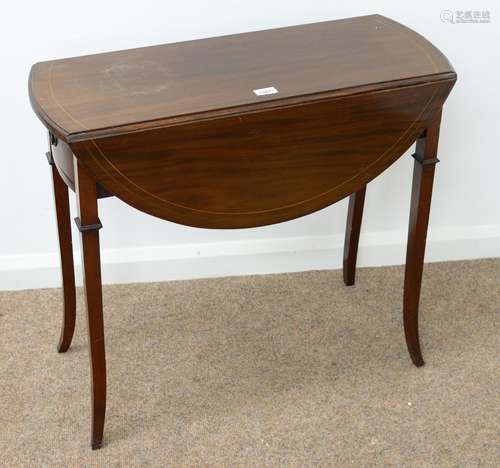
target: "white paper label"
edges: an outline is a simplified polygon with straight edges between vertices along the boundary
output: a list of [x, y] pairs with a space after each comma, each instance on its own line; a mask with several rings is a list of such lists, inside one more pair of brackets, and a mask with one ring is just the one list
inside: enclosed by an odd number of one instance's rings
[[253, 90], [254, 93], [258, 96], [263, 96], [267, 95], [276, 94], [278, 93], [278, 90], [274, 87], [268, 87], [266, 88], [262, 88]]

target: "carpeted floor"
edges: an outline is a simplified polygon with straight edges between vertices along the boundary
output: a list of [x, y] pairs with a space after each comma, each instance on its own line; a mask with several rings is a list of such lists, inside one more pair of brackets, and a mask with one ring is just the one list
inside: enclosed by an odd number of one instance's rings
[[340, 270], [164, 283], [108, 286], [104, 290], [108, 369], [108, 408], [103, 449], [93, 452], [89, 446], [89, 371], [83, 303], [80, 290], [77, 330], [73, 344], [67, 354], [57, 355], [55, 348], [60, 328], [61, 290], [36, 290], [0, 293], [0, 466], [66, 467], [210, 466], [429, 466], [500, 467], [500, 258], [475, 261], [426, 264], [421, 303], [421, 334], [426, 367], [418, 369], [411, 364], [404, 342], [401, 311], [403, 271], [401, 267], [359, 269], [356, 287], [344, 288]]

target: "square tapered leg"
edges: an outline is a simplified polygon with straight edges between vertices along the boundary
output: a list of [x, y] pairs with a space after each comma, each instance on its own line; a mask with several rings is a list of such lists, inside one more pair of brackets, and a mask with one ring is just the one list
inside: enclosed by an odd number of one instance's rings
[[91, 398], [92, 412], [91, 443], [92, 449], [101, 448], [103, 434], [106, 406], [106, 370], [104, 330], [100, 258], [99, 231], [101, 225], [98, 217], [97, 200], [97, 189], [96, 184], [87, 171], [75, 157], [75, 171], [78, 212], [80, 216], [75, 220], [81, 236], [82, 264], [87, 312], [89, 350], [91, 371]]
[[51, 168], [56, 215], [58, 234], [62, 275], [63, 297], [63, 315], [61, 331], [59, 341], [57, 348], [60, 353], [66, 352], [69, 348], [71, 344], [75, 328], [76, 310], [76, 298], [74, 264], [72, 245], [70, 213], [68, 187], [61, 177], [52, 157], [50, 149], [47, 155]]
[[441, 113], [427, 128], [423, 135], [417, 140], [414, 167], [408, 237], [404, 288], [404, 298], [403, 305], [405, 337], [409, 353], [413, 363], [418, 367], [424, 365], [419, 339], [418, 318], [419, 304], [424, 258], [433, 184], [435, 165], [438, 161], [437, 152]]

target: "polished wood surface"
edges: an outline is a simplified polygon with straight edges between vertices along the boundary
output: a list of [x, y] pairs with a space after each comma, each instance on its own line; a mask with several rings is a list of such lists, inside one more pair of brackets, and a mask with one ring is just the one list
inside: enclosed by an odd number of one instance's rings
[[[59, 176], [65, 183], [69, 187], [74, 191], [75, 189], [74, 160], [74, 156], [72, 151], [68, 144], [61, 140], [54, 138], [53, 134], [49, 133], [49, 149], [51, 153], [53, 161]], [[104, 198], [114, 196], [97, 182], [97, 190], [98, 198]]]
[[103, 187], [137, 209], [164, 219], [189, 226], [212, 228], [240, 228], [267, 225], [293, 219], [324, 208], [358, 190], [378, 175], [403, 154], [439, 110], [453, 83], [449, 79], [428, 84], [368, 93], [237, 117], [229, 117], [177, 126], [132, 133], [125, 138], [118, 136], [72, 143], [73, 150]]
[[344, 245], [343, 266], [343, 278], [346, 286], [350, 286], [354, 285], [355, 281], [356, 264], [359, 240], [363, 213], [366, 190], [366, 187], [362, 187], [361, 189], [354, 193], [349, 197], [348, 212]]
[[[72, 152], [90, 172], [103, 192], [115, 195], [143, 212], [177, 223], [204, 228], [245, 228], [279, 223], [317, 211], [359, 190], [396, 160], [414, 142], [441, 107], [457, 78], [446, 58], [421, 36], [390, 20], [378, 15], [261, 32], [35, 64], [30, 77], [31, 101], [36, 112], [60, 139], [61, 161], [56, 157], [56, 164], [70, 180]], [[255, 70], [266, 85], [276, 85], [280, 93], [261, 97], [240, 85], [248, 79], [248, 69]], [[159, 79], [165, 86], [152, 101], [148, 92], [134, 92], [134, 86], [155, 87]], [[114, 64], [123, 64], [119, 77], [109, 76], [103, 71]], [[231, 75], [233, 85], [219, 80], [219, 73]], [[135, 75], [145, 60], [155, 64]], [[211, 83], [221, 88], [216, 104]], [[221, 63], [222, 57], [231, 65], [231, 74]], [[264, 43], [272, 53], [260, 54]], [[214, 58], [210, 66], [203, 66], [209, 57]]]
[[[383, 16], [372, 16], [154, 47], [35, 64], [30, 77], [31, 102], [40, 117], [60, 139], [61, 159], [57, 164], [71, 180], [69, 154], [74, 153], [87, 168], [104, 192], [113, 194], [142, 211], [176, 223], [205, 228], [244, 228], [282, 222], [319, 210], [362, 188], [403, 154], [439, 110], [457, 77], [445, 57], [421, 36]], [[255, 96], [253, 88], [275, 85], [280, 93], [268, 96]], [[250, 68], [263, 81], [247, 83]], [[122, 70], [116, 75], [105, 73], [113, 65]], [[148, 88], [160, 89], [152, 100]], [[229, 83], [219, 79], [221, 74], [231, 78]]]
[[[417, 140], [413, 183], [404, 294], [404, 329], [409, 352], [414, 365], [423, 365], [418, 332], [418, 310], [426, 236], [442, 107], [457, 78], [455, 72], [443, 54], [419, 34], [379, 14], [364, 17], [46, 62], [34, 65], [28, 78], [32, 107], [50, 133], [54, 180], [63, 263], [64, 288], [71, 299], [68, 246], [67, 185], [77, 193], [88, 323], [92, 387], [92, 448], [101, 447], [106, 405], [106, 370], [100, 264], [97, 199], [114, 195], [135, 208], [162, 219], [190, 226], [227, 229], [261, 226], [282, 222], [315, 212], [350, 195], [344, 251], [344, 284], [354, 284], [366, 185], [396, 161]], [[67, 350], [72, 336], [71, 306], [64, 316], [62, 348]], [[276, 87], [275, 94], [256, 95], [254, 89]]]
[[[91, 445], [93, 449], [100, 448], [102, 442], [106, 405], [106, 375], [105, 342], [103, 317], [99, 233], [97, 229], [81, 230], [82, 269], [86, 301], [89, 351], [91, 375], [91, 409], [92, 413], [91, 432]], [[97, 201], [97, 190], [96, 183], [87, 171], [75, 158], [75, 170], [77, 193], [77, 202], [79, 221], [80, 226], [93, 226], [99, 223]]]
[[48, 155], [51, 168], [54, 196], [60, 253], [63, 293], [63, 317], [61, 331], [59, 341], [57, 348], [60, 353], [66, 352], [70, 345], [74, 334], [76, 315], [76, 295], [74, 265], [73, 255], [68, 187], [65, 182], [61, 177], [54, 161], [50, 146]]
[[438, 145], [441, 114], [439, 113], [426, 129], [424, 133], [417, 141], [416, 147], [412, 188], [406, 262], [404, 286], [404, 299], [403, 303], [404, 327], [408, 350], [413, 363], [418, 367], [424, 364], [420, 346], [418, 324], [418, 311], [425, 250], [433, 184]]
[[[125, 133], [137, 128], [148, 129], [228, 114], [238, 114], [270, 107], [276, 107], [357, 92], [428, 82], [456, 75], [445, 56], [424, 38], [408, 28], [380, 15], [360, 17], [158, 46], [39, 63], [33, 66], [30, 79], [30, 96], [34, 109], [45, 123], [53, 128], [57, 135], [67, 141]], [[275, 86], [279, 94], [256, 97], [252, 90]]]

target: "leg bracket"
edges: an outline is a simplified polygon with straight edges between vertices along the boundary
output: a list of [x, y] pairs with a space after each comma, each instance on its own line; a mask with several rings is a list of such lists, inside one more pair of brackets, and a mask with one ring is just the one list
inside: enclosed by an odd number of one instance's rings
[[413, 153], [415, 154], [412, 154], [412, 157], [423, 166], [430, 165], [432, 164], [433, 165], [441, 161], [437, 158], [433, 158], [425, 159], [417, 153]]
[[49, 151], [45, 153], [45, 155], [47, 159], [49, 165], [52, 166], [55, 164], [54, 161], [51, 151]]
[[96, 224], [82, 225], [79, 217], [76, 217], [74, 220], [77, 227], [80, 232], [86, 232], [101, 229], [103, 226], [99, 219]]

